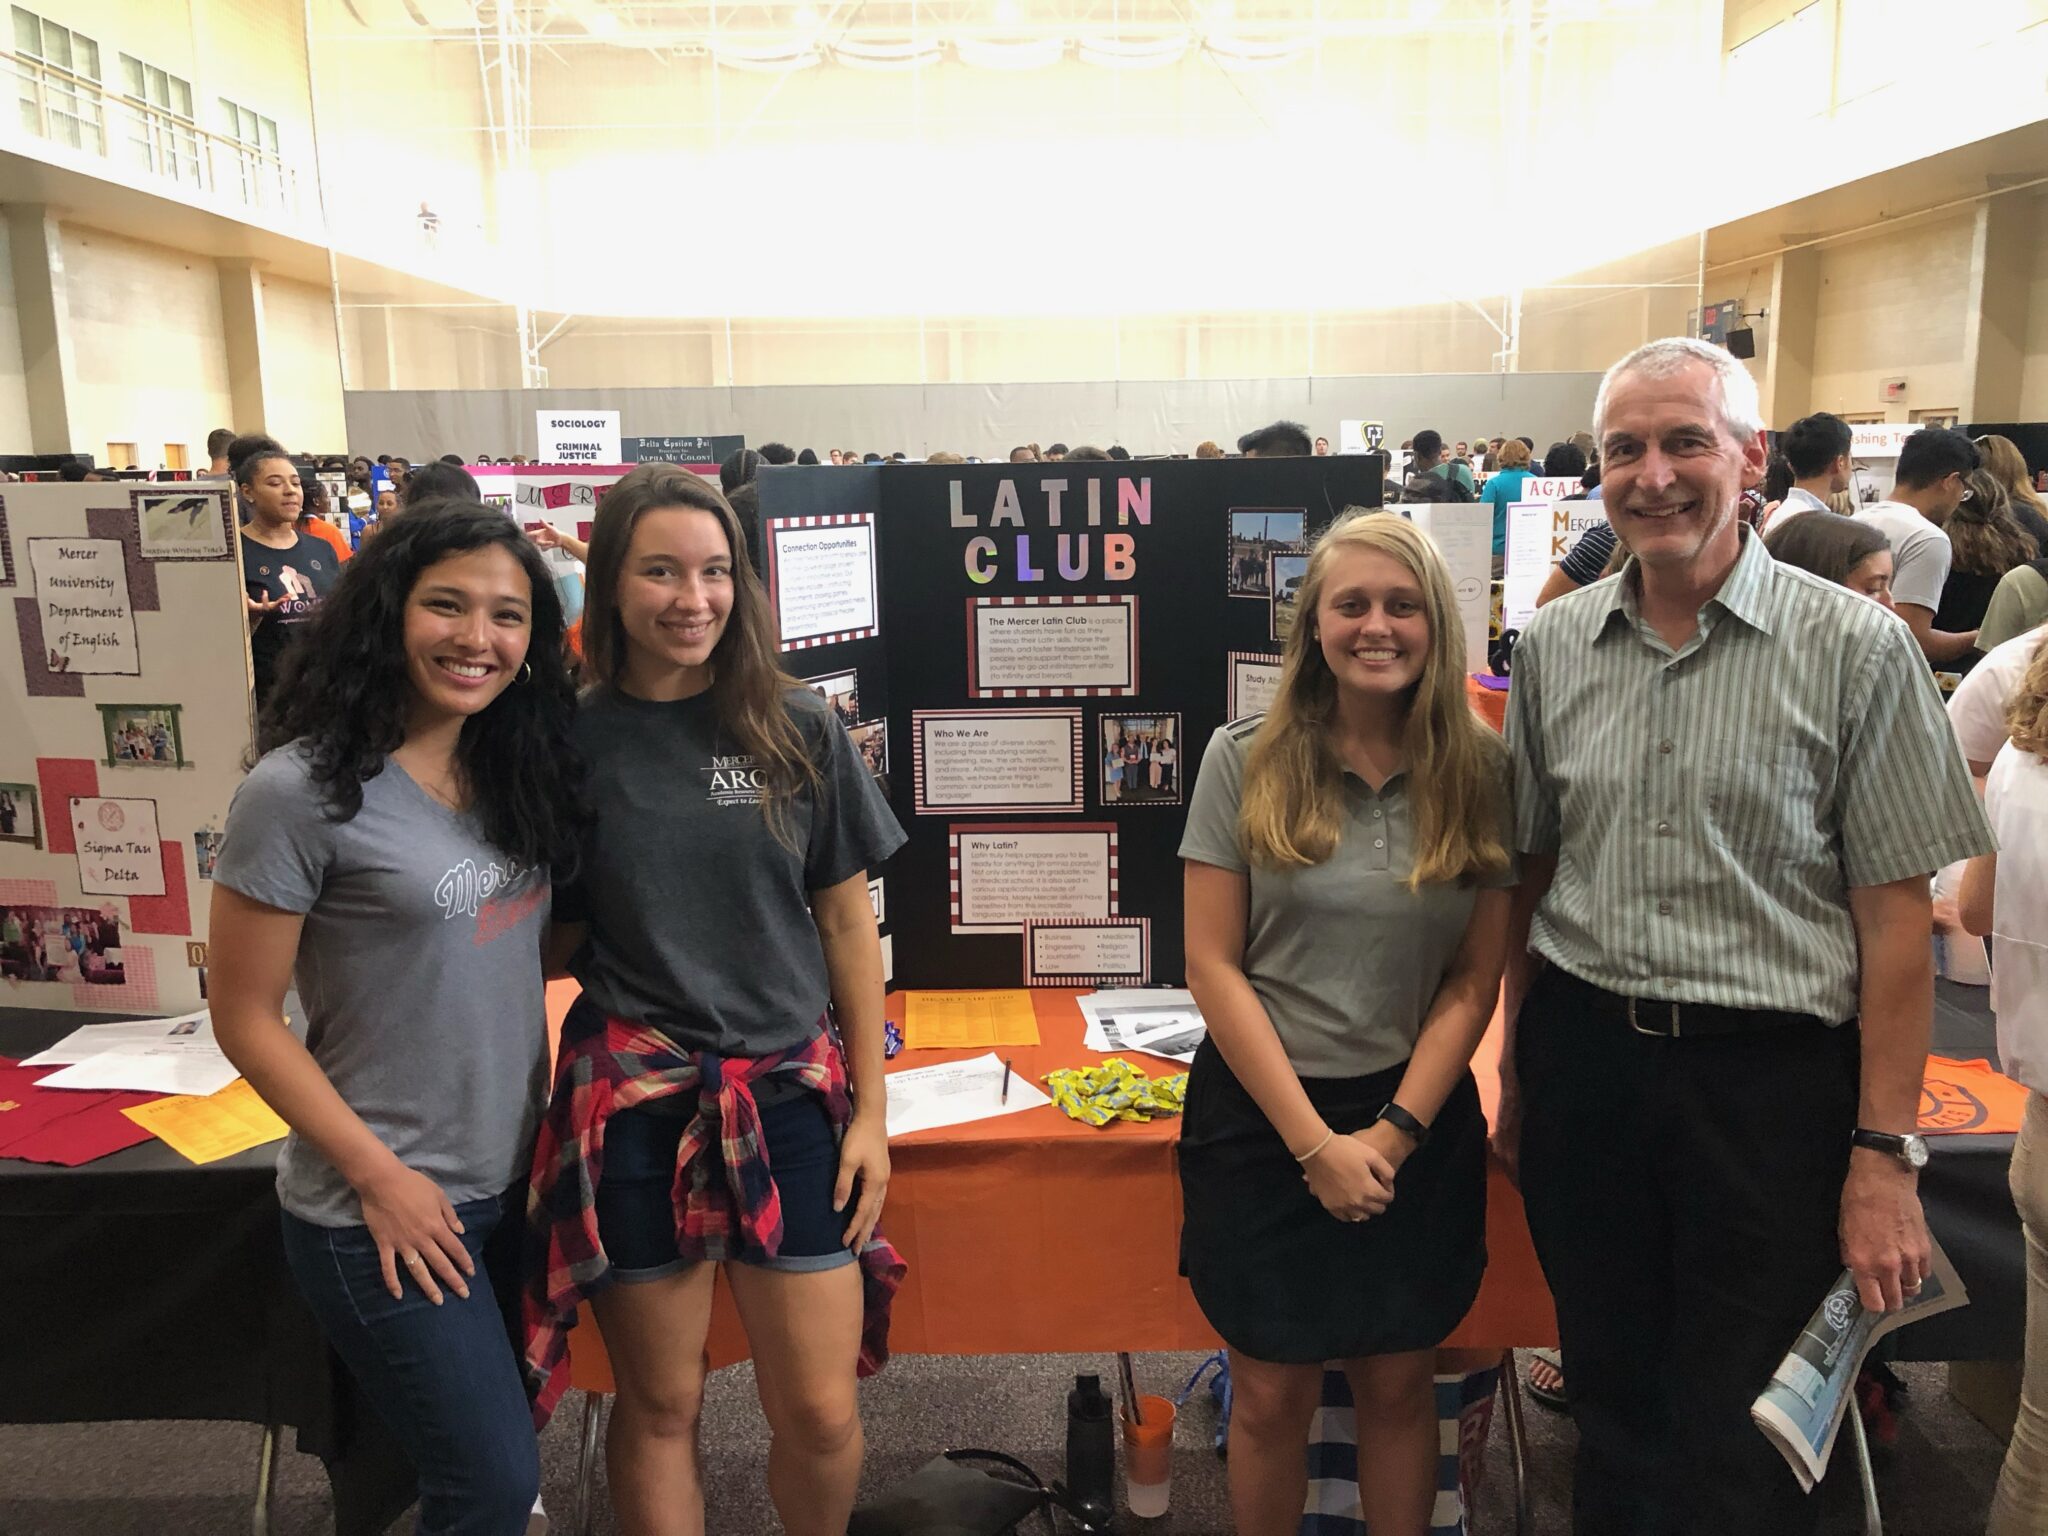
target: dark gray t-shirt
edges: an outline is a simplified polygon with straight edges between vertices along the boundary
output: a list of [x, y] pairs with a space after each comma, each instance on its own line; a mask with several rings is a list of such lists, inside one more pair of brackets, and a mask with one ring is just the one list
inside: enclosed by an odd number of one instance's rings
[[[1349, 1079], [1405, 1062], [1470, 921], [1479, 889], [1514, 885], [1514, 866], [1491, 877], [1428, 884], [1411, 893], [1406, 882], [1413, 865], [1413, 825], [1405, 773], [1394, 776], [1377, 793], [1349, 771], [1344, 774], [1345, 814], [1337, 850], [1320, 866], [1279, 870], [1258, 867], [1248, 860], [1238, 823], [1245, 764], [1260, 715], [1219, 727], [1204, 752], [1180, 850], [1182, 858], [1249, 875], [1250, 897], [1242, 970], [1264, 1007], [1291, 1065], [1301, 1077]], [[1498, 751], [1502, 847], [1513, 850], [1505, 745]]]
[[650, 1025], [687, 1050], [748, 1057], [770, 1054], [804, 1042], [829, 1004], [829, 983], [822, 946], [808, 909], [809, 895], [874, 867], [903, 844], [904, 835], [841, 724], [820, 697], [799, 687], [784, 696], [824, 780], [820, 790], [801, 793], [788, 806], [786, 847], [767, 825], [752, 759], [720, 735], [711, 694], [657, 704], [604, 688], [587, 695], [573, 735], [589, 766], [592, 818], [577, 879], [556, 892], [556, 919], [588, 922], [591, 933], [571, 967], [592, 1002], [610, 1015]]
[[[428, 796], [395, 761], [363, 785], [362, 809], [346, 823], [332, 822], [310, 778], [304, 749], [298, 744], [268, 753], [235, 791], [213, 879], [260, 903], [305, 915], [295, 974], [308, 1022], [307, 1047], [341, 1096], [403, 1164], [433, 1179], [453, 1203], [497, 1195], [528, 1174], [532, 1143], [548, 1090], [548, 1046], [540, 944], [551, 907], [547, 871], [520, 867], [487, 843], [474, 817], [457, 814]], [[320, 1226], [359, 1225], [362, 1219], [358, 1195], [315, 1147], [293, 1133], [279, 1157], [278, 1192], [286, 1211]]]

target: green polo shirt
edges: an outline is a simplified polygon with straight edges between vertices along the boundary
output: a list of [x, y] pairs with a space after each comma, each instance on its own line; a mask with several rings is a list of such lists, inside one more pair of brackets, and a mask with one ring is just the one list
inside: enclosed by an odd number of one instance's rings
[[1685, 645], [1674, 652], [1640, 617], [1635, 565], [1541, 608], [1518, 642], [1506, 725], [1514, 769], [1518, 849], [1558, 857], [1556, 876], [1532, 919], [1531, 949], [1588, 982], [1627, 995], [1849, 1019], [1858, 1012], [1858, 958], [1847, 892], [1933, 871], [1994, 847], [1928, 669], [1906, 625], [1863, 597], [1771, 558], [1761, 541], [1744, 529], [1740, 559]]
[[[1413, 827], [1405, 773], [1395, 775], [1377, 793], [1349, 771], [1344, 775], [1345, 817], [1337, 849], [1322, 865], [1273, 871], [1250, 864], [1238, 827], [1244, 765], [1262, 714], [1218, 728], [1203, 754], [1180, 851], [1182, 858], [1249, 875], [1249, 913], [1242, 966], [1298, 1076], [1349, 1079], [1405, 1062], [1466, 929], [1479, 890], [1514, 884], [1513, 866], [1496, 877], [1426, 885], [1411, 893], [1406, 883], [1413, 864]], [[1504, 846], [1512, 836], [1505, 753], [1499, 759], [1501, 835]]]

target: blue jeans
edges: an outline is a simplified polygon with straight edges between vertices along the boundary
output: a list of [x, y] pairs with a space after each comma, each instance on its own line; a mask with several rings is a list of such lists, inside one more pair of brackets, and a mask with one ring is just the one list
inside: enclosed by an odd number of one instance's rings
[[433, 1306], [401, 1267], [402, 1299], [394, 1300], [383, 1283], [375, 1242], [365, 1226], [323, 1228], [283, 1213], [283, 1236], [288, 1263], [321, 1328], [408, 1454], [419, 1476], [419, 1536], [523, 1536], [540, 1485], [537, 1441], [507, 1322], [515, 1313], [525, 1192], [522, 1184], [501, 1197], [458, 1204], [463, 1243], [476, 1267], [467, 1300], [444, 1288], [444, 1305]]

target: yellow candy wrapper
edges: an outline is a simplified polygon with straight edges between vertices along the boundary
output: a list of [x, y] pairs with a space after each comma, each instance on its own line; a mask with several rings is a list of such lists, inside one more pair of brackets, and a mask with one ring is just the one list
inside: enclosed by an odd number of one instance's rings
[[1112, 1057], [1097, 1067], [1059, 1069], [1042, 1078], [1058, 1107], [1071, 1118], [1099, 1128], [1113, 1119], [1148, 1122], [1159, 1116], [1181, 1113], [1189, 1074], [1180, 1072], [1155, 1080], [1124, 1059]]

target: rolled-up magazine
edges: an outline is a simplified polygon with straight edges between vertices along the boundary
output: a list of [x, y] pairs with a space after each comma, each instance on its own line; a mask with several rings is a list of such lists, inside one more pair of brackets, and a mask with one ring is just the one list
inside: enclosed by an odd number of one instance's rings
[[1939, 1243], [1932, 1243], [1930, 1268], [1919, 1291], [1897, 1312], [1872, 1312], [1862, 1304], [1852, 1273], [1844, 1268], [1751, 1408], [1753, 1420], [1782, 1454], [1807, 1492], [1823, 1477], [1863, 1361], [1877, 1340], [1905, 1325], [1968, 1304], [1967, 1292]]

